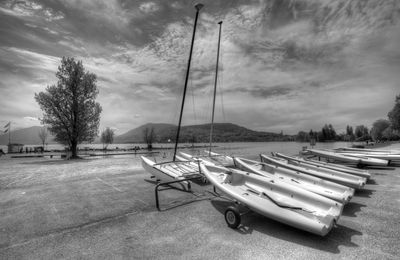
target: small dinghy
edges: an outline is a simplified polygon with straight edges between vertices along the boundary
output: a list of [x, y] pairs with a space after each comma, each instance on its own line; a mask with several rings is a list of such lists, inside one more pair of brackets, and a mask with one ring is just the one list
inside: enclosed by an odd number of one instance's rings
[[[294, 186], [283, 183], [279, 181], [239, 170], [201, 164], [200, 167], [201, 171], [214, 186], [228, 197], [255, 212], [267, 217], [296, 228], [304, 230], [324, 237], [332, 228], [341, 214], [343, 205], [323, 197]], [[229, 207], [225, 212], [225, 219], [229, 227], [236, 228], [240, 223], [240, 212], [235, 208]]]
[[354, 193], [354, 189], [329, 181], [313, 176], [274, 165], [241, 158], [235, 157], [235, 164], [239, 169], [275, 179], [277, 179], [281, 181], [304, 189], [323, 196], [345, 204], [350, 201]]
[[[303, 173], [315, 176], [326, 180], [334, 182], [353, 188], [358, 189], [362, 189], [366, 183], [366, 179], [361, 177], [341, 172], [336, 172], [330, 171], [330, 172], [320, 169], [314, 169], [310, 166], [302, 165], [290, 163], [286, 160], [261, 154], [261, 160], [264, 162], [277, 165], [289, 169]], [[328, 170], [330, 169], [325, 169]]]
[[273, 153], [273, 156], [288, 160], [289, 161], [294, 161], [299, 163], [300, 164], [313, 165], [322, 168], [330, 169], [340, 171], [346, 173], [351, 174], [362, 177], [368, 179], [371, 177], [370, 173], [366, 170], [357, 169], [338, 164], [336, 164], [325, 162], [301, 158], [289, 156], [279, 153]]

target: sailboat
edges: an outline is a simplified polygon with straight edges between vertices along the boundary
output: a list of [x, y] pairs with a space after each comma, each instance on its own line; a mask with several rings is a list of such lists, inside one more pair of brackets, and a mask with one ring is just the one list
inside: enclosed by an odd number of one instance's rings
[[316, 156], [325, 158], [331, 160], [352, 164], [358, 166], [356, 167], [373, 166], [388, 166], [390, 161], [381, 159], [362, 156], [353, 156], [350, 154], [345, 155], [345, 154], [336, 153], [332, 151], [316, 149], [307, 149], [306, 152]]
[[186, 153], [180, 152], [180, 155], [187, 160], [195, 161], [196, 162], [200, 162], [209, 165], [217, 165], [229, 167], [234, 167], [234, 162], [232, 157], [218, 154], [211, 152], [212, 145], [213, 139], [214, 117], [215, 108], [216, 92], [218, 76], [219, 68], [219, 60], [221, 33], [222, 25], [222, 21], [218, 22], [219, 26], [219, 31], [218, 44], [217, 55], [216, 66], [214, 86], [213, 99], [212, 113], [210, 129], [210, 133], [209, 150], [204, 152], [208, 155], [204, 156], [193, 156]]
[[[322, 236], [325, 236], [332, 229], [342, 213], [343, 204], [317, 194], [311, 192], [299, 187], [284, 183], [279, 180], [239, 170], [222, 167], [200, 164], [200, 168], [207, 178], [215, 187], [229, 198], [251, 210], [264, 216], [294, 227], [300, 229]], [[240, 223], [242, 215], [237, 207], [229, 206], [225, 212], [225, 219], [229, 227], [233, 228], [237, 228]]]
[[261, 154], [261, 161], [270, 164], [279, 166], [287, 169], [305, 174], [311, 175], [319, 178], [334, 182], [342, 185], [356, 189], [362, 189], [366, 183], [366, 178], [342, 172], [324, 168], [319, 168], [315, 166], [311, 165], [303, 164], [278, 157], [274, 157]]
[[174, 153], [172, 161], [157, 163], [153, 161], [149, 158], [142, 156], [141, 159], [142, 163], [142, 167], [159, 181], [162, 182], [168, 182], [179, 181], [181, 182], [171, 183], [171, 186], [175, 186], [173, 187], [184, 190], [190, 190], [190, 183], [186, 179], [198, 176], [199, 175], [200, 178], [198, 165], [193, 162], [187, 161], [178, 161], [176, 157], [176, 153], [178, 145], [184, 105], [190, 69], [193, 48], [196, 30], [197, 23], [199, 12], [203, 5], [199, 3], [195, 5], [196, 13], [192, 37], [192, 39], [187, 68], [184, 88], [179, 121], [176, 138]]
[[256, 161], [243, 158], [235, 157], [234, 159], [237, 167], [242, 170], [250, 172], [273, 179], [279, 180], [282, 182], [299, 187], [312, 192], [345, 204], [348, 203], [354, 194], [354, 189], [340, 184], [322, 179], [318, 177], [292, 170], [276, 165]]

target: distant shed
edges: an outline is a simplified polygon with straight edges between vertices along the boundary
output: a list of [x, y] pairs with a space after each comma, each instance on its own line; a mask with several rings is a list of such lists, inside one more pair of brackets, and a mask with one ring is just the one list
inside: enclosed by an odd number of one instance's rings
[[8, 153], [19, 153], [24, 146], [24, 144], [13, 143], [9, 143], [11, 144], [8, 144]]

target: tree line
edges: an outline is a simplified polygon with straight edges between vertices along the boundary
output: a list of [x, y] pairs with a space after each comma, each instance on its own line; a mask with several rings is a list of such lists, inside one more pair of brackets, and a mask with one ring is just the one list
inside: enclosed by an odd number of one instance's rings
[[[44, 146], [47, 135], [47, 130], [55, 136], [55, 140], [68, 146], [71, 153], [71, 158], [78, 158], [77, 149], [78, 144], [85, 142], [92, 142], [98, 134], [98, 130], [102, 108], [96, 100], [99, 92], [97, 85], [97, 78], [95, 74], [86, 71], [81, 61], [76, 61], [72, 58], [63, 57], [56, 73], [57, 83], [46, 88], [46, 90], [35, 94], [35, 99], [44, 113], [40, 123], [46, 126], [46, 130], [39, 134]], [[308, 141], [313, 140], [322, 142], [327, 141], [362, 141], [371, 140], [375, 141], [396, 140], [400, 140], [400, 94], [395, 99], [395, 104], [392, 110], [387, 114], [388, 118], [375, 121], [370, 129], [363, 125], [359, 125], [354, 128], [348, 125], [345, 133], [337, 133], [331, 124], [325, 124], [320, 131], [309, 130], [309, 132], [301, 131], [294, 137], [282, 134], [269, 134], [268, 136], [245, 132], [236, 132], [229, 135], [224, 132], [223, 137], [227, 137], [231, 141], [236, 137], [239, 141], [246, 137], [248, 141], [266, 141], [265, 138], [275, 138], [281, 141], [286, 140]], [[101, 135], [101, 139], [106, 149], [107, 145], [113, 142], [114, 131], [108, 127]], [[150, 148], [155, 136], [154, 129], [146, 129], [144, 135], [144, 140]], [[200, 136], [191, 134], [189, 139], [198, 139]]]
[[373, 141], [377, 142], [388, 141], [393, 141], [400, 140], [400, 94], [395, 99], [395, 104], [392, 110], [388, 112], [388, 119], [379, 119], [375, 121], [370, 129], [364, 125], [359, 125], [354, 127], [349, 125], [346, 126], [346, 132], [341, 133], [337, 133], [331, 124], [325, 124], [320, 131], [309, 130], [309, 132], [301, 131], [295, 136], [296, 141], [303, 142], [309, 142], [314, 139], [314, 140], [319, 142], [340, 141]]

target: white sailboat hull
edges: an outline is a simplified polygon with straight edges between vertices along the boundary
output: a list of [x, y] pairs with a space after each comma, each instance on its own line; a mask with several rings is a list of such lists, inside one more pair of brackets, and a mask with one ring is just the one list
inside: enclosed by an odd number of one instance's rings
[[301, 188], [328, 198], [345, 204], [350, 201], [354, 193], [354, 189], [332, 182], [313, 176], [291, 170], [275, 165], [268, 164], [246, 159], [234, 157], [236, 165], [239, 169], [275, 179], [277, 179], [281, 181]]
[[400, 154], [388, 154], [384, 153], [366, 152], [359, 152], [341, 151], [336, 152], [336, 153], [349, 156], [358, 157], [363, 157], [379, 159], [390, 161], [399, 161], [400, 159]]
[[356, 176], [344, 173], [336, 172], [330, 172], [313, 169], [312, 167], [307, 166], [303, 166], [291, 164], [286, 160], [275, 158], [269, 157], [271, 156], [261, 155], [261, 158], [263, 162], [274, 164], [285, 168], [311, 175], [330, 181], [347, 186], [353, 188], [357, 189], [361, 189], [366, 183], [366, 179], [361, 177]]
[[[170, 162], [158, 164], [147, 158], [141, 155], [142, 166], [147, 172], [161, 182], [167, 182], [181, 180], [185, 179], [186, 177], [194, 174], [198, 174], [198, 169], [193, 168], [193, 165], [190, 165], [189, 162]], [[171, 184], [171, 186], [181, 189], [186, 190], [190, 190], [189, 186], [190, 186], [188, 181], [184, 181], [180, 182]]]
[[203, 164], [214, 166], [219, 165], [217, 162], [211, 160], [207, 157], [201, 157], [193, 156], [189, 154], [183, 152], [179, 152], [179, 153], [184, 159], [195, 162], [199, 162]]
[[351, 174], [368, 179], [371, 177], [370, 173], [366, 170], [362, 170], [349, 167], [342, 165], [329, 163], [325, 162], [299, 158], [289, 156], [278, 153], [273, 153], [274, 156], [288, 160], [295, 161], [301, 164], [312, 165], [322, 168], [330, 169], [340, 171], [342, 172]]
[[228, 169], [223, 167], [200, 165], [201, 170], [212, 184], [220, 191], [253, 211], [262, 215], [293, 227], [307, 231], [324, 237], [332, 228], [340, 215], [343, 205], [332, 201], [326, 202], [327, 199], [321, 196], [316, 197], [316, 195], [305, 190], [268, 178], [254, 174], [233, 169]]
[[315, 155], [326, 158], [331, 159], [342, 162], [352, 163], [356, 165], [373, 166], [386, 166], [390, 163], [386, 160], [378, 159], [374, 158], [360, 157], [349, 156], [327, 151], [312, 149], [308, 149], [307, 151]]
[[400, 150], [382, 150], [376, 149], [358, 148], [349, 148], [343, 147], [345, 148], [339, 148], [334, 150], [341, 152], [343, 151], [356, 152], [360, 152], [365, 153], [363, 152], [372, 153], [376, 153], [393, 154], [400, 154]]
[[206, 151], [204, 152], [207, 154], [208, 154], [210, 159], [217, 162], [221, 165], [227, 167], [234, 167], [234, 161], [232, 157], [231, 156], [223, 155], [214, 152]]

